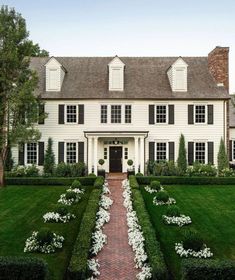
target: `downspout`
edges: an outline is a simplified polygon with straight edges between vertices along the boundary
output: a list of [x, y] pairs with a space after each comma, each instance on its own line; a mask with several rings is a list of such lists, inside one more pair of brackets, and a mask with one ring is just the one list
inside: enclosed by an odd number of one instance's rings
[[142, 175], [146, 175], [145, 174], [146, 169], [145, 171], [146, 168], [146, 144], [145, 140], [148, 136], [148, 131], [147, 134], [144, 138], [144, 174]]
[[87, 142], [86, 146], [87, 144], [86, 149], [86, 155], [87, 169], [87, 176], [88, 174], [88, 136], [87, 138], [85, 131], [84, 133], [84, 137], [85, 137], [87, 141], [85, 142]]

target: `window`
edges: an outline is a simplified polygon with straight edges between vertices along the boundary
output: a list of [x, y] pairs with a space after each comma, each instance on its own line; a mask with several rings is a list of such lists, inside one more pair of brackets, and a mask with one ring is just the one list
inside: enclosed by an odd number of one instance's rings
[[179, 90], [185, 90], [186, 88], [187, 83], [186, 78], [186, 68], [184, 67], [176, 67], [175, 70], [174, 82], [174, 86], [175, 90], [181, 91]]
[[48, 89], [51, 90], [59, 90], [59, 75], [58, 71], [59, 73], [58, 69], [49, 69], [48, 74], [48, 78], [49, 84]]
[[124, 149], [124, 158], [127, 159], [128, 159], [128, 148], [126, 146]]
[[101, 123], [107, 123], [107, 105], [101, 105]]
[[206, 147], [205, 143], [201, 142], [196, 142], [195, 145], [195, 161], [197, 161], [204, 164], [205, 163]]
[[132, 120], [131, 119], [132, 112], [131, 111], [131, 105], [125, 105], [125, 123], [131, 123]]
[[232, 160], [235, 160], [235, 140], [233, 140], [233, 150], [232, 154], [233, 154]]
[[195, 105], [195, 123], [205, 123], [206, 119], [206, 106], [204, 105]]
[[70, 143], [66, 143], [66, 162], [72, 164], [72, 163], [76, 163], [77, 155], [76, 143], [74, 142]]
[[167, 143], [163, 142], [157, 142], [156, 145], [156, 161], [158, 161], [158, 162], [163, 160], [167, 160]]
[[121, 123], [121, 105], [111, 105], [111, 123]]
[[156, 123], [166, 123], [167, 121], [167, 110], [166, 105], [156, 105]]
[[77, 106], [75, 105], [67, 105], [67, 119], [66, 117], [67, 123], [77, 123]]
[[104, 150], [104, 159], [107, 159], [107, 147], [105, 147]]
[[37, 162], [37, 143], [27, 143], [27, 163], [30, 164], [36, 164]]

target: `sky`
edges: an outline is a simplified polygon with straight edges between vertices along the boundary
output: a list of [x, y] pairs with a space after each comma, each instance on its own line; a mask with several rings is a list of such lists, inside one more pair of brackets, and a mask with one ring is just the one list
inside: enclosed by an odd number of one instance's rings
[[49, 51], [50, 55], [59, 56], [177, 56], [206, 56], [216, 46], [230, 46], [230, 93], [235, 93], [235, 0], [176, 0], [93, 0], [0, 0], [0, 4], [15, 8], [26, 19], [27, 27], [30, 33], [30, 38], [41, 47]]

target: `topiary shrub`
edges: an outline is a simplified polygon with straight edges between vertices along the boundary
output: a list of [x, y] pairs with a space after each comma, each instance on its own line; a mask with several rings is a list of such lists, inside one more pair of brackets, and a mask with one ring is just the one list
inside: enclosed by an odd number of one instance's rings
[[82, 185], [81, 184], [79, 180], [74, 180], [71, 186], [72, 189], [81, 188]]
[[183, 246], [185, 250], [191, 249], [195, 251], [200, 251], [203, 247], [204, 243], [202, 238], [198, 232], [194, 230], [187, 230], [186, 232], [185, 230], [183, 241]]
[[53, 141], [51, 137], [49, 137], [48, 140], [47, 149], [46, 149], [44, 162], [43, 169], [44, 174], [48, 175], [52, 175], [54, 173], [55, 163], [55, 156], [52, 148], [53, 144]]
[[65, 197], [67, 200], [72, 199], [74, 199], [75, 201], [76, 197], [76, 193], [71, 191], [70, 192], [66, 192]]
[[62, 216], [66, 216], [68, 213], [68, 209], [67, 208], [62, 206], [58, 206], [55, 211], [57, 213], [61, 215]]
[[178, 168], [179, 172], [179, 175], [184, 175], [186, 173], [187, 167], [186, 149], [185, 146], [185, 139], [183, 134], [181, 134], [179, 142], [179, 149], [177, 163]]
[[180, 215], [180, 211], [178, 206], [174, 205], [169, 205], [166, 212], [166, 215], [170, 217], [179, 217]]
[[221, 174], [223, 169], [225, 169], [229, 167], [229, 162], [225, 146], [225, 144], [222, 138], [221, 137], [220, 143], [219, 150], [217, 158], [218, 170], [219, 175]]
[[98, 163], [102, 166], [105, 162], [104, 159], [99, 159]]
[[138, 173], [137, 172], [135, 176], [139, 177], [143, 176], [143, 174], [139, 172]]
[[94, 187], [98, 188], [102, 188], [104, 183], [104, 177], [100, 176], [98, 176], [95, 181], [94, 183]]
[[161, 191], [156, 194], [156, 199], [159, 201], [166, 203], [169, 199], [169, 194], [165, 191]]
[[42, 229], [38, 231], [36, 238], [38, 242], [40, 245], [49, 244], [52, 242], [53, 238], [53, 232], [46, 228], [44, 229]]
[[130, 166], [134, 165], [133, 164], [133, 160], [129, 159], [127, 161], [127, 165]]
[[152, 189], [159, 191], [161, 189], [161, 185], [159, 181], [155, 180], [153, 181], [151, 181], [150, 186]]
[[98, 177], [93, 173], [91, 173], [87, 175], [90, 177]]

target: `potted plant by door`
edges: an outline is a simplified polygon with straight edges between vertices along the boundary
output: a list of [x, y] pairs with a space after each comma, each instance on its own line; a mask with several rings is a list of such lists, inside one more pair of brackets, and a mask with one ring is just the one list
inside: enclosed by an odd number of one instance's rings
[[127, 164], [129, 167], [127, 169], [127, 177], [129, 178], [130, 175], [135, 175], [135, 172], [133, 168], [133, 160], [129, 159], [128, 158]]
[[100, 167], [98, 169], [98, 176], [103, 176], [105, 179], [105, 169], [102, 168], [104, 167], [102, 167], [105, 162], [104, 159], [99, 159], [98, 164], [99, 162]]

